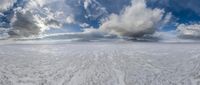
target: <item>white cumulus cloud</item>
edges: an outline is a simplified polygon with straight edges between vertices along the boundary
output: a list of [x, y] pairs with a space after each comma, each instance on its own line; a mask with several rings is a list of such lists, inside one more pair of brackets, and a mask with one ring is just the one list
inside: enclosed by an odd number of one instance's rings
[[182, 38], [193, 39], [200, 39], [200, 24], [191, 24], [193, 25], [180, 24], [177, 28], [178, 37]]
[[157, 27], [163, 19], [164, 14], [164, 10], [159, 9], [155, 8], [156, 9], [147, 8], [145, 0], [133, 0], [132, 3], [132, 5], [127, 7], [121, 14], [117, 15], [118, 14], [113, 14], [101, 25], [100, 29], [106, 32], [110, 32], [109, 33], [118, 35], [123, 36], [140, 37], [146, 34], [150, 34], [154, 33], [157, 28]]
[[11, 7], [11, 5], [12, 7], [15, 2], [15, 0], [0, 0], [0, 12], [3, 11], [4, 11]]

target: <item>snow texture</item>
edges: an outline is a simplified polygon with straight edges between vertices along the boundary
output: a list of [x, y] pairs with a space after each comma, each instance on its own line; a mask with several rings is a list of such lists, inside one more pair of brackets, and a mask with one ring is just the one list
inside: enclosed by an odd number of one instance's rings
[[182, 44], [150, 43], [135, 43], [126, 42], [104, 43], [98, 42], [100, 43], [77, 43], [43, 44], [14, 44], [0, 45], [0, 85], [200, 85], [200, 44]]

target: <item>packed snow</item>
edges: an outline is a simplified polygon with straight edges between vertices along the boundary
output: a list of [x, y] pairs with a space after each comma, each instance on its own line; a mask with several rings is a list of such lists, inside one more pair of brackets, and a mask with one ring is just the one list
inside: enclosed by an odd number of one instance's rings
[[70, 43], [48, 44], [0, 44], [0, 85], [200, 85], [200, 45], [195, 43], [191, 44], [185, 43], [180, 44], [173, 43], [169, 44], [167, 43], [163, 43], [121, 42], [106, 43], [100, 42], [90, 43], [83, 42], [81, 43]]

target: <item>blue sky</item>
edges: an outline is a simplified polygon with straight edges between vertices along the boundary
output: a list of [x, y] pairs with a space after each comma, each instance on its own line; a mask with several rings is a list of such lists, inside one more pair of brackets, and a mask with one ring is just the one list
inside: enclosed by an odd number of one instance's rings
[[[148, 6], [154, 8], [162, 8], [168, 12], [171, 12], [175, 18], [174, 20], [177, 22], [181, 23], [185, 23], [198, 22], [200, 21], [200, 1], [196, 0], [148, 0]], [[74, 9], [79, 11], [79, 13], [76, 13], [76, 17], [78, 21], [83, 22], [85, 22], [89, 24], [94, 27], [98, 27], [99, 25], [99, 21], [103, 15], [96, 18], [92, 17], [85, 19], [84, 16], [88, 14], [85, 9], [81, 5], [77, 6], [76, 5], [78, 4], [78, 0], [67, 0], [66, 3], [73, 7], [74, 7]], [[106, 8], [106, 9], [108, 12], [108, 14], [115, 13], [120, 13], [122, 9], [126, 7], [128, 5], [130, 5], [131, 1], [132, 0], [95, 0], [99, 2], [99, 4]], [[17, 1], [14, 6], [10, 8], [11, 10], [8, 10], [3, 12], [3, 13], [8, 16], [1, 16], [0, 18], [1, 22], [10, 22], [8, 17], [11, 17], [8, 15], [11, 15], [12, 11], [12, 8], [14, 8], [17, 6], [23, 6], [21, 5], [23, 1], [24, 0], [17, 0]], [[89, 9], [89, 10], [94, 12], [96, 11], [95, 8], [92, 8], [92, 5]], [[171, 28], [166, 28], [169, 29]], [[107, 15], [106, 13], [105, 15]], [[1, 26], [2, 28], [2, 25]]]
[[200, 2], [197, 0], [150, 0], [150, 3], [148, 3], [150, 7], [156, 7], [163, 8], [167, 11], [172, 13], [177, 19], [178, 17], [178, 22], [185, 23], [191, 22], [195, 22], [200, 20]]
[[[200, 20], [200, 1], [196, 0], [148, 0], [148, 7], [157, 8], [163, 8], [165, 11], [170, 12], [171, 12], [174, 17], [174, 21], [178, 22], [179, 23], [184, 23], [199, 22]], [[108, 12], [107, 14], [97, 17], [94, 18], [94, 17], [85, 18], [84, 16], [88, 14], [82, 5], [77, 6], [78, 2], [78, 0], [66, 0], [66, 4], [68, 4], [73, 7], [74, 7], [74, 9], [79, 11], [79, 13], [76, 13], [76, 17], [78, 21], [82, 22], [87, 23], [94, 27], [98, 27], [99, 25], [99, 20], [103, 17], [108, 14], [117, 13], [117, 14], [121, 12], [121, 10], [125, 8], [126, 6], [131, 4], [131, 0], [97, 0], [102, 7], [105, 7]], [[7, 10], [2, 13], [6, 15], [7, 16], [0, 16], [0, 18], [1, 22], [5, 22], [9, 23], [10, 22], [9, 17], [12, 16], [13, 11], [11, 10], [14, 8], [17, 6], [24, 6], [21, 4], [26, 3], [22, 1], [24, 0], [17, 0], [17, 1], [14, 6], [10, 8], [10, 10]], [[98, 11], [91, 7], [95, 7], [96, 6], [92, 6], [88, 8], [90, 9], [89, 10], [93, 12], [93, 14]], [[3, 25], [0, 25], [2, 27], [7, 26], [7, 24]], [[171, 28], [166, 28], [169, 29]], [[173, 29], [172, 27], [171, 29]]]
[[[2, 6], [0, 6], [0, 28], [9, 29], [13, 28], [19, 30], [23, 27], [25, 27], [28, 29], [22, 29], [25, 30], [23, 35], [27, 35], [28, 36], [30, 34], [24, 33], [31, 30], [35, 27], [35, 28], [39, 28], [34, 32], [29, 32], [29, 33], [36, 34], [41, 27], [38, 26], [38, 22], [40, 22], [44, 19], [45, 22], [39, 26], [43, 26], [45, 29], [52, 28], [62, 28], [62, 30], [49, 30], [46, 32], [83, 32], [85, 28], [90, 28], [99, 29], [104, 24], [103, 22], [107, 19], [113, 14], [117, 15], [122, 16], [125, 10], [126, 9], [134, 4], [133, 0], [52, 0], [48, 1], [42, 0], [2, 0], [1, 2]], [[183, 24], [189, 25], [198, 24], [200, 20], [200, 1], [196, 0], [146, 0], [145, 4], [147, 5], [146, 9], [156, 9], [163, 10], [162, 18], [164, 18], [168, 15], [171, 14], [170, 21], [157, 28], [158, 31], [167, 31], [176, 30], [178, 25]], [[18, 14], [19, 15], [23, 17], [20, 17], [28, 20], [20, 21], [19, 21], [14, 24], [13, 23], [13, 19], [17, 17], [16, 16], [17, 12]], [[21, 11], [19, 12], [18, 10], [33, 10], [28, 15], [28, 13], [21, 15], [20, 15]], [[25, 21], [26, 21], [30, 22], [25, 24], [31, 24], [31, 26], [27, 26], [17, 25], [20, 23]], [[39, 15], [38, 19], [41, 21], [36, 21], [32, 20], [36, 15]], [[33, 8], [36, 3], [37, 8]], [[15, 34], [14, 32], [10, 32], [11, 34]], [[62, 27], [59, 27], [60, 24], [62, 24]], [[44, 25], [48, 25], [49, 26], [44, 26]], [[48, 18], [51, 17], [53, 18]]]

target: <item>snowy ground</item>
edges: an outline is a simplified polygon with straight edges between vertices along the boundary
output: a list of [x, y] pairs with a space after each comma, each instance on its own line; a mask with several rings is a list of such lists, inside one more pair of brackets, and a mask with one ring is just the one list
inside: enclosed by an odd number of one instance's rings
[[39, 44], [20, 44], [0, 45], [0, 85], [200, 85], [200, 44], [172, 44], [150, 43], [137, 43], [131, 42], [133, 43], [85, 43], [51, 44], [47, 45]]

